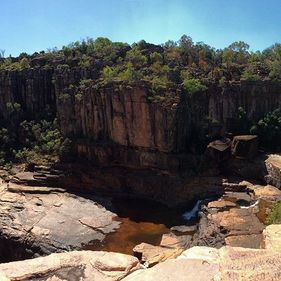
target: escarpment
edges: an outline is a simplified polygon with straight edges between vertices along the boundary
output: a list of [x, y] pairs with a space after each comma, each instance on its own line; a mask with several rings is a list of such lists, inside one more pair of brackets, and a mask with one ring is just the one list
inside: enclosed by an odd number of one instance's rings
[[36, 118], [40, 116], [57, 116], [59, 122], [62, 135], [69, 138], [73, 141], [76, 156], [83, 160], [89, 160], [96, 164], [105, 166], [116, 165], [138, 168], [153, 168], [178, 171], [183, 169], [192, 157], [194, 143], [199, 142], [197, 138], [202, 132], [211, 135], [220, 135], [227, 131], [234, 131], [238, 108], [242, 107], [250, 120], [259, 120], [266, 112], [271, 111], [281, 106], [281, 83], [270, 81], [252, 82], [248, 81], [230, 82], [222, 87], [215, 83], [208, 84], [208, 89], [189, 96], [179, 87], [170, 89], [160, 97], [151, 93], [151, 89], [144, 84], [129, 86], [117, 82], [101, 86], [97, 83], [95, 71], [66, 65], [58, 70], [53, 67], [46, 68], [42, 67], [19, 71], [0, 71], [0, 106], [2, 121], [10, 119], [9, 110], [7, 104], [19, 103], [24, 114], [28, 114], [29, 118]]

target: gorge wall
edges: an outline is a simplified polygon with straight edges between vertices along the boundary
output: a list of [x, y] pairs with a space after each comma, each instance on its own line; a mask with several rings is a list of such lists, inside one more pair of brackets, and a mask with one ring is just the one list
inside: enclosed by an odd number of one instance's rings
[[213, 129], [212, 124], [221, 123], [224, 131], [231, 130], [232, 121], [237, 117], [237, 109], [242, 106], [251, 120], [259, 120], [266, 112], [271, 111], [281, 106], [281, 83], [269, 81], [256, 82], [244, 81], [228, 83], [222, 88], [215, 84], [209, 85], [207, 91], [197, 93], [190, 97], [185, 94], [179, 89], [174, 89], [157, 100], [152, 97], [150, 91], [143, 85], [131, 87], [120, 84], [107, 85], [98, 89], [93, 81], [77, 95], [73, 86], [78, 84], [82, 79], [95, 78], [95, 73], [76, 67], [57, 70], [50, 68], [27, 69], [20, 71], [0, 71], [0, 109], [2, 121], [9, 118], [7, 107], [7, 103], [20, 103], [23, 112], [27, 112], [32, 119], [41, 116], [57, 116], [63, 136], [68, 137], [73, 140], [77, 156], [81, 159], [87, 159], [98, 165], [116, 165], [137, 168], [154, 168], [166, 170], [179, 170], [184, 168], [192, 159], [191, 155], [193, 151], [191, 141], [198, 132], [205, 126], [211, 135]]

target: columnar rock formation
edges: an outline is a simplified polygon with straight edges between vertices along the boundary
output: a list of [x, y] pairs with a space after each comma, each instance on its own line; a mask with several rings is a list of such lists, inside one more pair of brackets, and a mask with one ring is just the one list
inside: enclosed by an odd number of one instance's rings
[[[190, 160], [188, 153], [192, 150], [190, 146], [191, 138], [196, 134], [193, 130], [207, 124], [204, 120], [208, 119], [222, 124], [225, 129], [231, 129], [234, 124], [233, 120], [237, 115], [237, 110], [240, 106], [244, 108], [250, 119], [257, 120], [265, 113], [281, 106], [281, 87], [280, 83], [268, 81], [258, 82], [248, 82], [244, 81], [229, 83], [223, 89], [215, 84], [210, 84], [208, 90], [189, 97], [179, 89], [170, 89], [167, 94], [157, 101], [151, 101], [151, 94], [149, 89], [144, 86], [129, 87], [119, 84], [115, 84], [97, 88], [93, 82], [77, 96], [74, 90], [70, 90], [73, 85], [79, 85], [80, 80], [97, 77], [95, 70], [87, 70], [77, 67], [55, 70], [53, 66], [16, 71], [0, 71], [0, 110], [3, 118], [8, 118], [7, 103], [19, 103], [22, 109], [32, 117], [44, 114], [48, 116], [58, 116], [61, 130], [64, 136], [74, 139], [75, 147], [79, 156], [103, 165], [116, 165], [136, 167], [142, 167], [178, 170]], [[60, 62], [54, 62], [55, 66]]]

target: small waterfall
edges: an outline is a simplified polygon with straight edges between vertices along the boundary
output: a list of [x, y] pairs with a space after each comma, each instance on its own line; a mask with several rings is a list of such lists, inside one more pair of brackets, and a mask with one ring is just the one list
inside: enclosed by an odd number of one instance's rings
[[194, 206], [191, 210], [186, 212], [182, 215], [184, 219], [188, 221], [191, 220], [191, 219], [196, 217], [200, 207], [202, 200], [198, 200]]

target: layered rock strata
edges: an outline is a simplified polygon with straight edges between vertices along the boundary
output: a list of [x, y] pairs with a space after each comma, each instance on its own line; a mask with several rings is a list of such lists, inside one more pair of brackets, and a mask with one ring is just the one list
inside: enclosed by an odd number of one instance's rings
[[85, 245], [93, 241], [103, 241], [107, 234], [117, 229], [120, 223], [115, 220], [116, 215], [95, 202], [75, 195], [70, 194], [61, 189], [50, 189], [46, 187], [23, 186], [10, 183], [1, 185], [0, 190], [0, 234], [1, 238], [0, 247], [0, 254], [2, 261], [7, 261], [49, 254], [53, 252], [59, 252], [80, 249]]

